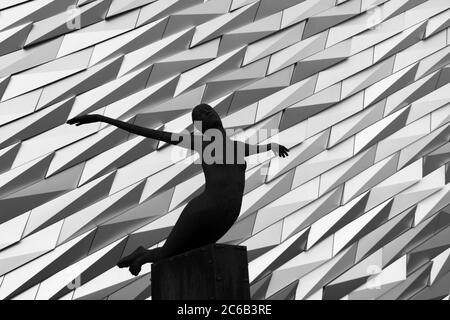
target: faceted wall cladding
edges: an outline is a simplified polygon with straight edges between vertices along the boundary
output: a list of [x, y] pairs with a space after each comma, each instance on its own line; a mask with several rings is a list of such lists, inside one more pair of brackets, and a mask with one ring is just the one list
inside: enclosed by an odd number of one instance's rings
[[139, 245], [150, 247], [161, 246], [188, 200], [200, 193], [204, 182], [201, 168], [179, 150], [100, 122], [79, 126], [67, 125], [67, 120], [81, 114], [97, 113], [143, 126], [176, 132], [192, 129], [190, 112], [194, 106], [205, 101], [216, 109], [228, 129], [239, 129], [234, 138], [243, 139], [264, 131], [272, 133], [264, 139], [278, 141], [290, 148], [290, 157], [280, 159], [270, 152], [248, 158], [247, 183], [240, 216], [233, 227], [219, 242], [247, 246], [252, 299], [450, 299], [450, 1], [438, 0], [159, 0], [8, 0], [0, 2], [0, 299], [150, 299], [150, 265], [146, 264], [137, 278], [114, 264]]

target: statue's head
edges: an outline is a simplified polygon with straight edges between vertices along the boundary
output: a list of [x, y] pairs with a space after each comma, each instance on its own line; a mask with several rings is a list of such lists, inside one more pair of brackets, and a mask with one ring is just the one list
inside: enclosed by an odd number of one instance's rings
[[203, 103], [198, 105], [193, 109], [192, 114], [192, 118], [194, 125], [197, 129], [202, 131], [202, 133], [209, 129], [222, 129], [222, 123], [220, 117], [216, 111], [208, 104]]

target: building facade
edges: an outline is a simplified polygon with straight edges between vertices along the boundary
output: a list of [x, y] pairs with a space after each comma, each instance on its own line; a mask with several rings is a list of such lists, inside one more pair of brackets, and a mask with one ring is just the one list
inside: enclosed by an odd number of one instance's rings
[[450, 2], [442, 0], [33, 0], [9, 0], [0, 2], [0, 299], [151, 299], [149, 263], [136, 278], [114, 264], [141, 244], [149, 248], [161, 246], [188, 200], [203, 190], [202, 168], [176, 146], [168, 146], [103, 123], [69, 126], [65, 121], [81, 114], [99, 114], [151, 128], [177, 132], [192, 130], [191, 110], [196, 104], [207, 103], [214, 107], [235, 139], [278, 142], [290, 148], [289, 158], [279, 158], [271, 152], [247, 158], [246, 191], [238, 221], [219, 242], [247, 246], [252, 299], [449, 299], [450, 286]]

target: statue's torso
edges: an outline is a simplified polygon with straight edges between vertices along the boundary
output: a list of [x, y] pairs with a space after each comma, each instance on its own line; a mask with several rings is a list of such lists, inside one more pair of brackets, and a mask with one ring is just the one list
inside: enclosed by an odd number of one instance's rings
[[236, 150], [232, 149], [234, 144], [233, 141], [228, 139], [224, 144], [223, 150], [217, 149], [212, 152], [206, 149], [208, 145], [207, 142], [203, 148], [202, 166], [205, 178], [205, 187], [204, 194], [212, 199], [216, 203], [227, 208], [227, 210], [235, 211], [240, 209], [243, 194], [245, 186], [245, 181], [246, 163], [243, 154], [239, 154]]

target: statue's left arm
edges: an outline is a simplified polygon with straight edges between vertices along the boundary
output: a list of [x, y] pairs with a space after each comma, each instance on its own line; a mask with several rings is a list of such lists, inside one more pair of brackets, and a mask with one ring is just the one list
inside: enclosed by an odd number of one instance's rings
[[257, 144], [250, 144], [238, 141], [235, 141], [236, 147], [239, 150], [244, 150], [245, 154], [245, 156], [249, 156], [254, 154], [266, 152], [271, 150], [277, 155], [284, 158], [284, 157], [288, 156], [288, 153], [289, 149], [282, 145], [280, 145], [275, 143], [263, 144], [265, 145]]

